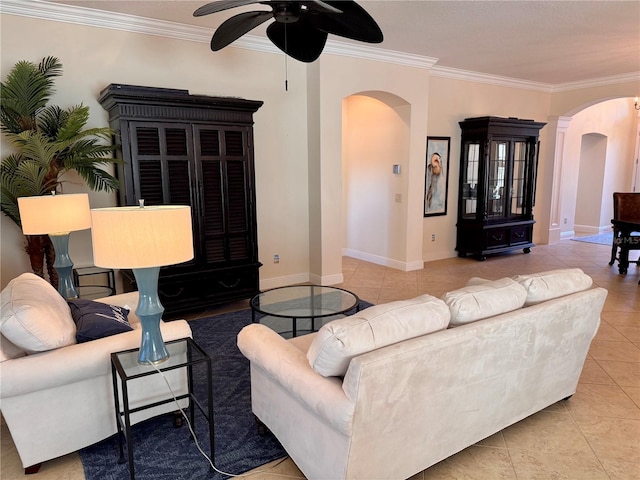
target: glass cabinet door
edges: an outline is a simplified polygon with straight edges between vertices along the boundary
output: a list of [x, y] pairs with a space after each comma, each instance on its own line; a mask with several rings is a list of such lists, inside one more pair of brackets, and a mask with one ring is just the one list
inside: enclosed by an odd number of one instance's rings
[[480, 144], [477, 142], [467, 142], [465, 145], [465, 150], [466, 168], [464, 168], [462, 173], [463, 177], [462, 208], [462, 218], [475, 218], [477, 210], [477, 199], [479, 175], [480, 155]]
[[507, 192], [505, 188], [507, 171], [507, 162], [509, 151], [509, 142], [501, 140], [494, 140], [490, 142], [490, 155], [488, 168], [487, 213], [488, 218], [505, 217], [507, 210]]
[[514, 144], [514, 152], [511, 197], [511, 216], [517, 216], [524, 215], [526, 211], [525, 199], [528, 192], [526, 192], [527, 176], [528, 144], [524, 141], [516, 141]]

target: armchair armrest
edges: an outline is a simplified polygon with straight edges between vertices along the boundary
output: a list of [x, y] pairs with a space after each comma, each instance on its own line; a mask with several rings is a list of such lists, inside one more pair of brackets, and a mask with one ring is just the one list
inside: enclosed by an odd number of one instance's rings
[[262, 370], [293, 397], [306, 405], [308, 409], [329, 422], [332, 426], [345, 434], [349, 433], [356, 404], [348, 400], [342, 388], [341, 379], [336, 377], [324, 377], [314, 371], [309, 364], [305, 354], [268, 327], [260, 324], [252, 324], [243, 328], [238, 335], [238, 347], [245, 357]]
[[[0, 387], [0, 397], [5, 398], [54, 387], [58, 385], [68, 384], [103, 375], [110, 375], [111, 368], [110, 353], [139, 347], [141, 339], [141, 329], [137, 328], [131, 331], [83, 343], [71, 345], [57, 349], [8, 360], [0, 364], [2, 379]], [[178, 320], [171, 322], [161, 322], [162, 338], [166, 341], [193, 336], [187, 322], [183, 320]]]

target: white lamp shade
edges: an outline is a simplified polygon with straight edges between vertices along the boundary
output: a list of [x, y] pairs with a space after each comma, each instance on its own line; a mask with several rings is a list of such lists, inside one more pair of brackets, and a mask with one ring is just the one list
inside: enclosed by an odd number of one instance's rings
[[66, 194], [23, 197], [18, 198], [18, 203], [23, 233], [24, 235], [59, 234], [91, 228], [91, 219], [88, 193]]
[[100, 208], [91, 210], [92, 224], [92, 236], [94, 264], [101, 267], [122, 269], [123, 268], [143, 268], [156, 267], [180, 263], [190, 260], [194, 257], [191, 212], [190, 206], [161, 206]]

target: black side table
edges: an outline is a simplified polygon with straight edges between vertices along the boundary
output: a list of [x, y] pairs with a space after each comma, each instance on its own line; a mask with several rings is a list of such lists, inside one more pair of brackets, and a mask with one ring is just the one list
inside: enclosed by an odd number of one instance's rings
[[[73, 269], [72, 273], [74, 284], [80, 294], [80, 298], [97, 298], [116, 294], [115, 279], [114, 269], [95, 267], [81, 267]], [[106, 280], [107, 285], [95, 283], [100, 278], [93, 278], [93, 284], [81, 284], [81, 277], [102, 277], [102, 280]], [[81, 292], [85, 289], [85, 293]]]
[[[166, 387], [166, 398], [164, 399], [132, 408], [129, 402], [129, 386], [133, 382], [143, 383], [145, 378], [154, 375], [159, 375], [158, 369], [163, 373], [182, 368], [187, 368], [187, 393], [179, 394], [175, 391], [177, 387], [172, 384], [177, 400], [188, 398], [188, 408], [190, 412], [190, 422], [193, 427], [195, 419], [195, 411], [194, 406], [198, 408], [208, 422], [211, 461], [214, 457], [214, 430], [211, 358], [190, 337], [166, 342], [164, 342], [170, 355], [168, 359], [156, 366], [138, 363], [139, 348], [112, 353], [111, 360], [114, 400], [120, 455], [119, 463], [124, 463], [123, 436], [127, 446], [130, 480], [135, 480], [133, 449], [131, 433], [131, 414], [147, 409], [174, 402], [174, 398], [163, 380], [162, 384]], [[207, 378], [207, 407], [206, 410], [194, 395], [193, 366], [202, 363], [206, 364]]]

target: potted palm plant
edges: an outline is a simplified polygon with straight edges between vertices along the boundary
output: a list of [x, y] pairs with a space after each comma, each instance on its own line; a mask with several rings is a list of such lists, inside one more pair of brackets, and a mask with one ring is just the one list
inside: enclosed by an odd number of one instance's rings
[[[81, 104], [65, 108], [48, 104], [54, 90], [54, 78], [62, 75], [62, 65], [57, 57], [48, 56], [38, 64], [27, 61], [17, 62], [0, 85], [0, 129], [14, 152], [2, 159], [0, 166], [0, 210], [21, 228], [17, 197], [41, 195], [54, 191], [60, 192], [62, 188], [61, 176], [66, 172], [73, 170], [84, 180], [90, 189], [98, 191], [110, 191], [118, 188], [118, 180], [100, 167], [116, 162], [112, 155], [114, 148], [111, 144], [112, 130], [108, 128], [85, 128], [89, 118], [89, 109]], [[55, 254], [49, 237], [45, 235], [28, 235], [26, 239], [26, 250], [34, 273], [43, 277], [46, 268], [51, 283], [57, 287], [57, 275], [53, 265]]]

